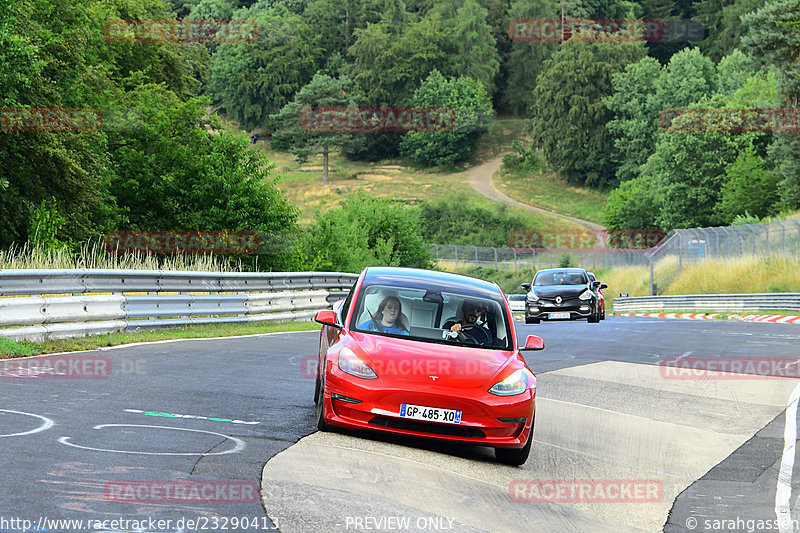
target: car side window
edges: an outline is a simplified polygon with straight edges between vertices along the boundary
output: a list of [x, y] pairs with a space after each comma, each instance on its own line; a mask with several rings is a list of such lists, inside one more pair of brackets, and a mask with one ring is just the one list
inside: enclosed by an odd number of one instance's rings
[[351, 287], [347, 296], [340, 310], [340, 314], [339, 319], [343, 323], [347, 315], [350, 306], [352, 302], [353, 295], [357, 284], [357, 280]]

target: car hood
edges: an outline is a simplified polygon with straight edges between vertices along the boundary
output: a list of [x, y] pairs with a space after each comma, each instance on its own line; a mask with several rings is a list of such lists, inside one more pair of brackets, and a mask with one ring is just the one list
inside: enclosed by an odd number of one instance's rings
[[377, 335], [358, 332], [352, 332], [352, 343], [348, 346], [383, 379], [399, 383], [433, 384], [461, 388], [474, 388], [483, 386], [492, 379], [514, 354], [507, 351], [450, 345]]
[[553, 298], [559, 295], [563, 297], [577, 297], [587, 289], [587, 285], [557, 285], [553, 286], [539, 286], [533, 287], [534, 292], [540, 297], [549, 298]]

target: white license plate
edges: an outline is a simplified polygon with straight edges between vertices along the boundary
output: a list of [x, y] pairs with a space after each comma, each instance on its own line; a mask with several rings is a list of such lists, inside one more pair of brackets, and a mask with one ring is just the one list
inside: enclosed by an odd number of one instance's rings
[[401, 404], [400, 411], [400, 417], [428, 421], [456, 424], [460, 424], [462, 415], [462, 411], [437, 408], [407, 404]]
[[549, 318], [552, 319], [569, 319], [570, 317], [570, 312], [552, 312], [550, 313], [549, 314]]

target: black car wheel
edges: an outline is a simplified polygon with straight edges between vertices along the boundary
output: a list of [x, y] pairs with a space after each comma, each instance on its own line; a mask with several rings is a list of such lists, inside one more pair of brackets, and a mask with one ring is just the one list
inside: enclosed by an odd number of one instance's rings
[[324, 383], [320, 382], [316, 399], [316, 423], [318, 430], [323, 431], [329, 431], [333, 428], [325, 421], [324, 416]]
[[521, 466], [527, 461], [532, 447], [535, 416], [535, 410], [534, 412], [531, 430], [528, 440], [524, 447], [519, 449], [507, 448], [495, 448], [495, 457], [498, 462], [512, 466]]
[[601, 320], [600, 319], [599, 309], [594, 309], [588, 318], [588, 320], [587, 318], [588, 323], [597, 323]]

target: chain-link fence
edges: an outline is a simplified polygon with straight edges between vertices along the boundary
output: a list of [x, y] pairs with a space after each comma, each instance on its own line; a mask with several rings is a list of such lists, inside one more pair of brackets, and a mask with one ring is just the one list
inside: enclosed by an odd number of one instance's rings
[[617, 268], [623, 266], [638, 265], [645, 266], [649, 265], [648, 250], [630, 250], [610, 249], [588, 250], [566, 250], [562, 249], [552, 250], [465, 246], [434, 244], [431, 247], [431, 256], [442, 266], [479, 266], [513, 270], [524, 269], [538, 269], [562, 266], [579, 266], [588, 270]]
[[629, 249], [609, 248], [583, 249], [501, 248], [447, 245], [437, 244], [431, 245], [431, 254], [440, 265], [446, 267], [480, 266], [511, 270], [526, 269], [538, 269], [562, 266], [575, 266], [593, 270], [605, 270], [626, 267], [644, 267], [650, 270], [650, 293], [656, 295], [659, 283], [664, 286], [673, 278], [682, 273], [684, 267], [711, 259], [781, 255], [800, 257], [800, 218], [764, 223], [722, 227], [697, 228], [673, 230], [657, 246], [647, 249]]

